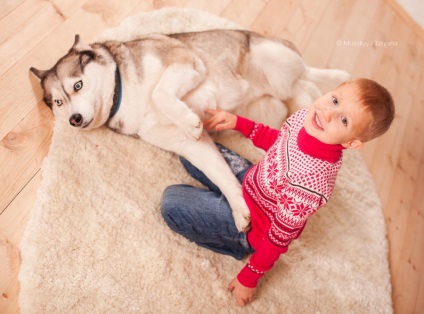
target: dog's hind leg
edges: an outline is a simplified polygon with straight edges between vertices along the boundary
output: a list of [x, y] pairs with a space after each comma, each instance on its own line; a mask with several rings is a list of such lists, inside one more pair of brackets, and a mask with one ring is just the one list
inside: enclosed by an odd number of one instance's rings
[[202, 123], [198, 115], [189, 108], [186, 103], [181, 100], [184, 96], [198, 86], [204, 79], [205, 68], [201, 64], [195, 68], [195, 64], [177, 63], [169, 66], [163, 73], [152, 94], [152, 98], [157, 108], [188, 136], [196, 140], [200, 138], [202, 133], [203, 127]]
[[145, 140], [166, 150], [171, 151], [185, 158], [206, 175], [221, 191], [225, 196], [231, 207], [236, 226], [239, 231], [246, 230], [250, 223], [250, 212], [244, 200], [240, 184], [207, 132], [203, 131], [202, 137], [198, 140], [189, 139], [181, 133], [181, 131], [174, 125], [160, 126], [152, 133], [142, 137]]

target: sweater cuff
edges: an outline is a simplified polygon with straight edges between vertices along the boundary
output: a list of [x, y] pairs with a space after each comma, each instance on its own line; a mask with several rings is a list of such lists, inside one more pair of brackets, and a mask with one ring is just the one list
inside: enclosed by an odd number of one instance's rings
[[243, 134], [244, 136], [248, 138], [252, 131], [254, 127], [255, 123], [252, 121], [243, 117], [239, 116], [237, 116], [237, 119], [235, 129], [236, 130]]
[[259, 279], [263, 277], [264, 273], [261, 273], [255, 272], [249, 267], [248, 263], [240, 272], [237, 277], [238, 281], [244, 286], [250, 288], [254, 288], [257, 286]]

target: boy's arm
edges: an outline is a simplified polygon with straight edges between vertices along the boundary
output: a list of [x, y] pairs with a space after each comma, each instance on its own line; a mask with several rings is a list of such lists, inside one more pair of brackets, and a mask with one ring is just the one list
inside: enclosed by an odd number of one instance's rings
[[208, 109], [204, 112], [211, 115], [211, 116], [208, 120], [204, 122], [204, 126], [209, 130], [216, 129], [216, 131], [229, 130], [231, 130], [235, 128], [237, 121], [237, 116], [228, 112]]
[[242, 307], [252, 302], [256, 291], [256, 288], [249, 288], [242, 285], [237, 278], [234, 278], [230, 283], [228, 287], [228, 290], [233, 293], [236, 299], [238, 305]]
[[207, 113], [212, 115], [204, 124], [207, 129], [210, 130], [215, 128], [217, 131], [226, 130], [237, 130], [252, 141], [254, 145], [267, 151], [275, 142], [279, 135], [279, 130], [276, 130], [262, 124], [258, 124], [253, 121], [247, 119], [224, 111], [210, 110], [206, 110]]
[[238, 116], [236, 125], [234, 129], [238, 131], [251, 140], [255, 146], [260, 148], [266, 151], [274, 144], [278, 137], [280, 133], [280, 131], [259, 123], [256, 123], [243, 117]]
[[243, 267], [237, 276], [238, 281], [244, 286], [250, 288], [255, 288], [260, 280], [266, 272], [272, 269], [276, 261], [279, 259], [280, 255], [286, 253], [289, 247], [279, 247], [272, 243], [266, 238], [260, 248], [252, 254], [250, 258], [248, 263]]

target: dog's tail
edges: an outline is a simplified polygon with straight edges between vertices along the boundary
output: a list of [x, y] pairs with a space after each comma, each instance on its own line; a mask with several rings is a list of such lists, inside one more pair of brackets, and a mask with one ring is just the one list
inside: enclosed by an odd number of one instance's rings
[[301, 79], [303, 80], [310, 81], [314, 83], [325, 85], [329, 87], [334, 88], [346, 81], [350, 79], [351, 77], [349, 73], [345, 71], [337, 69], [325, 69], [310, 67], [307, 66], [303, 75]]
[[309, 107], [311, 103], [321, 96], [322, 92], [318, 86], [324, 89], [335, 89], [337, 86], [351, 78], [350, 74], [345, 71], [336, 69], [324, 69], [305, 66], [305, 71], [301, 78], [297, 80], [293, 87], [293, 94], [291, 98], [287, 103], [291, 114], [301, 108], [305, 108]]

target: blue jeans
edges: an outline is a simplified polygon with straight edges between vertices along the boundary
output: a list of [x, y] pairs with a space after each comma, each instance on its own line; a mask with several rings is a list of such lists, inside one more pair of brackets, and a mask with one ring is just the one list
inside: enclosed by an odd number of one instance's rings
[[[232, 215], [232, 211], [226, 199], [217, 186], [208, 179], [203, 173], [184, 158], [180, 158], [182, 163], [191, 176], [200, 182], [208, 188], [207, 190], [183, 184], [173, 185], [166, 188], [162, 197], [161, 212], [165, 221], [172, 230], [182, 235], [202, 247], [209, 249], [218, 253], [229, 255], [239, 260], [243, 259], [244, 255], [254, 252], [247, 240], [246, 232], [239, 233], [237, 229]], [[226, 161], [241, 184], [246, 171], [253, 165], [248, 160], [240, 156], [221, 145], [217, 144], [218, 148]]]

